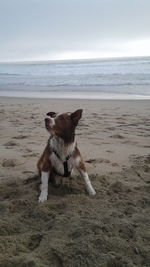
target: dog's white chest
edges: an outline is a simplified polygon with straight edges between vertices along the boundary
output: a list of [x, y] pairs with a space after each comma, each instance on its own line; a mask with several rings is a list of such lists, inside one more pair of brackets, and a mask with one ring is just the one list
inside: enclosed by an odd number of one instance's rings
[[[75, 140], [72, 144], [68, 145], [65, 145], [63, 140], [57, 137], [58, 138], [54, 137], [50, 140], [50, 146], [52, 150], [52, 154], [50, 156], [50, 160], [53, 168], [56, 172], [62, 176], [66, 176], [65, 174], [71, 173], [72, 170], [74, 166], [74, 159], [72, 155], [75, 148]], [[69, 176], [68, 174], [67, 176]]]
[[[64, 165], [64, 162], [60, 159], [53, 153], [52, 153], [50, 157], [50, 159], [52, 166], [57, 173], [62, 175], [63, 177], [65, 173]], [[74, 160], [71, 156], [71, 158], [67, 160], [67, 167], [69, 173], [70, 171], [70, 174], [72, 170], [74, 165]]]

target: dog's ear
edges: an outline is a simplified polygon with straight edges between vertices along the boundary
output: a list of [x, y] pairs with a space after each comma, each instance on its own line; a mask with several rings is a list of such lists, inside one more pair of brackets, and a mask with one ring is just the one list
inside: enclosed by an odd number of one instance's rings
[[56, 115], [56, 113], [54, 112], [49, 112], [45, 115], [52, 117], [53, 119]]
[[70, 115], [74, 125], [77, 126], [79, 120], [81, 119], [83, 110], [81, 109], [77, 110], [74, 112], [70, 114], [72, 115]]

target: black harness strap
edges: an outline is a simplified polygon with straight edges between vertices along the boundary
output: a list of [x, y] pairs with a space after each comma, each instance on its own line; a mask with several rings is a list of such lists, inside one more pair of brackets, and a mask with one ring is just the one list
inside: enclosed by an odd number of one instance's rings
[[[67, 159], [63, 162], [64, 170], [64, 175], [63, 175], [59, 173], [54, 169], [54, 173], [62, 177], [69, 177], [71, 175], [71, 171], [68, 171], [68, 160], [70, 159], [71, 155], [69, 155], [65, 158]], [[56, 150], [53, 149], [54, 154], [61, 160], [60, 156], [59, 155]]]
[[64, 171], [64, 177], [69, 177], [71, 173], [71, 172], [68, 171], [68, 163], [67, 159], [64, 163], [63, 161]]

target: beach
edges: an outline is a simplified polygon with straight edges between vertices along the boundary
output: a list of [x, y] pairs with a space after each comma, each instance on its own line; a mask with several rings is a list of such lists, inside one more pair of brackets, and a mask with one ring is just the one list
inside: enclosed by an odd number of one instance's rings
[[[68, 267], [89, 266], [93, 267], [104, 266], [146, 266], [150, 266], [149, 242], [150, 216], [149, 204], [150, 182], [150, 100], [104, 100], [34, 99], [6, 97], [1, 97], [0, 102], [0, 170], [0, 253], [0, 266], [11, 266]], [[70, 183], [66, 178], [60, 188], [54, 188], [50, 183], [48, 201], [42, 205], [38, 203], [39, 188], [40, 180], [37, 173], [36, 164], [46, 144], [49, 135], [44, 126], [44, 120], [46, 113], [50, 111], [61, 112], [71, 112], [83, 108], [83, 116], [76, 130], [77, 143], [86, 165], [92, 183], [97, 193], [94, 197], [88, 196], [85, 190], [84, 183], [75, 172]]]

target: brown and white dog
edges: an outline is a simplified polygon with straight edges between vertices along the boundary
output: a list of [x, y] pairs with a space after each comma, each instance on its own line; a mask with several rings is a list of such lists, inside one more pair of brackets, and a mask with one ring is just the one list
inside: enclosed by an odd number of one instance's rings
[[57, 177], [69, 177], [73, 169], [76, 168], [79, 172], [82, 177], [83, 177], [87, 191], [91, 195], [95, 195], [96, 193], [91, 184], [90, 180], [86, 171], [85, 165], [82, 158], [79, 150], [76, 143], [75, 136], [75, 129], [78, 124], [78, 122], [81, 118], [82, 114], [82, 110], [80, 109], [72, 113], [55, 114], [55, 112], [51, 112], [47, 113], [48, 117], [45, 120], [45, 124], [46, 128], [50, 134], [50, 137], [47, 144], [45, 149], [37, 164], [38, 168], [41, 178], [41, 192], [39, 198], [39, 202], [43, 202], [47, 200], [48, 194], [48, 185], [49, 177], [54, 177], [57, 184]]

